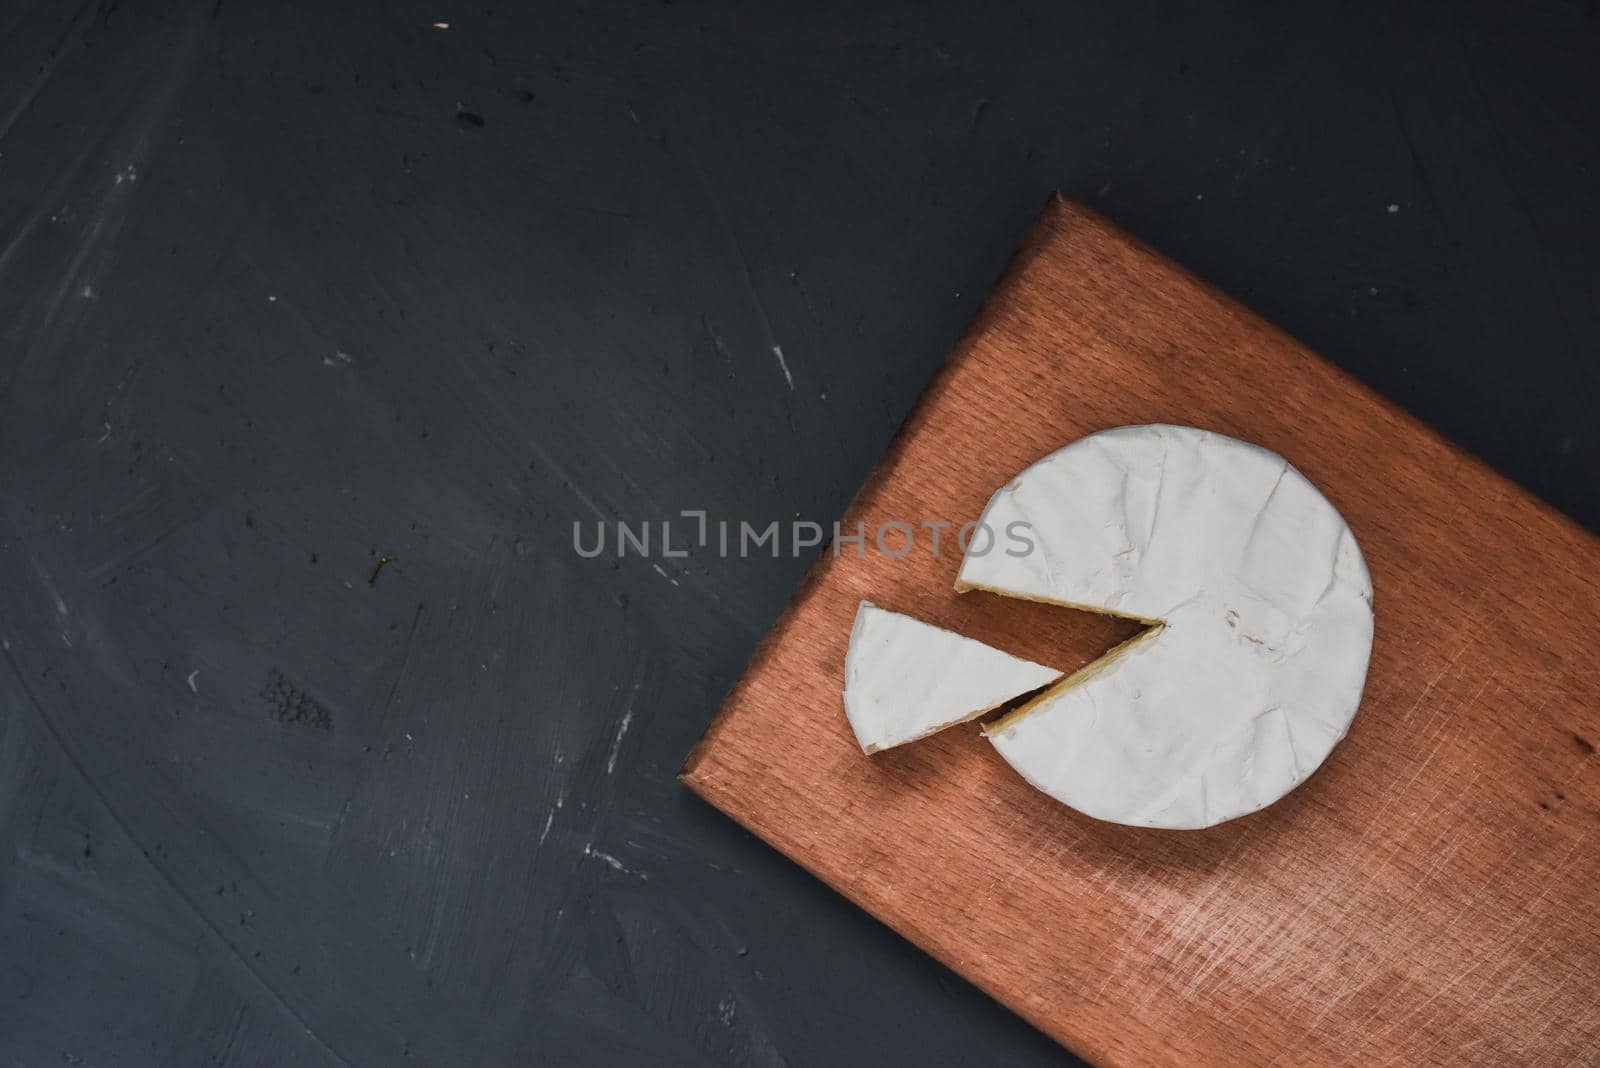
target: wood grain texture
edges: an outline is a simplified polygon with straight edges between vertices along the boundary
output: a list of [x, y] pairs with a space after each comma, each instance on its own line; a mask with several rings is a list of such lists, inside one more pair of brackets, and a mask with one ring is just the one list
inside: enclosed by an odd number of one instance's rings
[[842, 522], [973, 520], [997, 486], [1043, 454], [1092, 431], [1124, 423], [1183, 422], [1254, 441], [1289, 458], [1339, 507], [1361, 542], [1376, 588], [1376, 637], [1365, 697], [1349, 736], [1305, 786], [1264, 812], [1202, 832], [1147, 831], [1094, 822], [1028, 788], [969, 726], [869, 759], [858, 751], [841, 710], [842, 667], [851, 618], [863, 597], [1066, 669], [1090, 660], [1128, 632], [1128, 623], [953, 590], [958, 552], [823, 556], [812, 569], [682, 771], [686, 785], [1077, 1053], [1111, 1064], [1400, 1062], [1565, 1063], [1593, 1057], [1600, 1041], [1597, 829], [1600, 825], [1600, 714], [1594, 694], [1600, 543], [1591, 535], [1235, 303], [1080, 206], [1054, 197]]

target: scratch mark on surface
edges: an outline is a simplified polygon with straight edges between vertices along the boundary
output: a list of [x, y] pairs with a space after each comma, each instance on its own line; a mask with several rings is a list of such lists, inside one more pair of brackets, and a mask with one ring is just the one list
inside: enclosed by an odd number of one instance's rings
[[325, 1040], [265, 976], [256, 970], [238, 947], [231, 942], [212, 919], [152, 856], [98, 780], [91, 775], [53, 718], [34, 692], [15, 657], [8, 648], [4, 657], [25, 697], [56, 746], [81, 780], [99, 802], [125, 839], [143, 856], [162, 883], [217, 940], [230, 958], [265, 991], [271, 1001], [301, 1028], [307, 1037], [341, 1065], [350, 1066], [350, 1062]]
[[98, 10], [99, 0], [87, 0], [79, 8], [48, 52], [49, 59], [40, 68], [33, 81], [21, 96], [16, 104], [0, 123], [0, 141], [4, 140], [16, 123], [31, 107], [78, 35], [90, 20], [88, 16]]
[[[1576, 839], [1563, 857], [1552, 868], [1541, 892], [1532, 903], [1521, 909], [1521, 915], [1506, 934], [1519, 936], [1503, 953], [1482, 955], [1468, 967], [1456, 973], [1419, 1005], [1404, 1017], [1395, 1020], [1384, 1030], [1371, 1037], [1373, 1041], [1385, 1037], [1399, 1027], [1417, 1018], [1431, 1005], [1461, 984], [1463, 980], [1481, 970], [1486, 964], [1504, 959], [1516, 959], [1521, 949], [1536, 932], [1537, 928], [1530, 929], [1538, 917], [1538, 911], [1548, 897], [1554, 885], [1554, 876], [1564, 870], [1587, 838], [1589, 832], [1586, 828]], [[1471, 1000], [1476, 1004], [1487, 985], [1487, 978], [1475, 991]]]
[[0, 271], [4, 271], [15, 252], [24, 245], [41, 222], [48, 216], [53, 222], [52, 206], [60, 204], [72, 182], [91, 155], [92, 145], [87, 147], [64, 168], [59, 179], [46, 194], [38, 198], [37, 205], [21, 224], [16, 227], [10, 238], [0, 250]]
[[[98, 260], [97, 270], [103, 270], [125, 219], [128, 194], [122, 187], [138, 175], [137, 161], [147, 159], [158, 130], [170, 112], [179, 91], [188, 76], [204, 37], [204, 26], [192, 17], [188, 29], [163, 66], [167, 77], [144, 94], [139, 120], [131, 124], [126, 157], [131, 159], [103, 192], [94, 195], [93, 219], [64, 266], [52, 297], [43, 304], [32, 329], [33, 337], [23, 345], [21, 358], [13, 363], [8, 378], [0, 384], [0, 397], [8, 393], [22, 372], [51, 340], [52, 331], [70, 294], [95, 285], [95, 274], [87, 269], [92, 256]], [[2, 138], [40, 89], [41, 80], [0, 128]], [[2, 268], [22, 242], [19, 234], [0, 253]], [[86, 12], [99, 8], [97, 3], [81, 8], [67, 36], [74, 35]], [[46, 201], [23, 228], [28, 233], [37, 223]], [[76, 179], [77, 164], [61, 178], [64, 185]], [[61, 52], [55, 52], [44, 77], [59, 61]]]
[[1427, 171], [1422, 162], [1396, 94], [1391, 89], [1389, 97], [1396, 123], [1419, 181], [1434, 212], [1442, 221], [1446, 221]]
[[670, 582], [673, 586], [679, 586], [680, 584], [677, 579], [673, 577], [658, 563], [653, 563], [652, 566], [655, 571]]
[[608, 776], [614, 772], [624, 738], [631, 725], [634, 717], [636, 701], [644, 681], [644, 661], [640, 660], [635, 669], [633, 682], [628, 694], [609, 753], [606, 765], [606, 772]]
[[649, 876], [630, 868], [614, 855], [595, 848], [592, 843], [584, 845], [583, 856], [601, 861], [612, 869], [621, 873], [631, 875], [643, 880], [647, 880]]
[[[542, 847], [551, 831], [555, 817], [564, 808], [565, 798], [564, 788], [559, 790], [555, 801], [547, 813], [546, 819], [538, 839], [537, 846]], [[559, 752], [555, 760], [558, 765], [562, 762]]]
[[[520, 421], [502, 403], [496, 391], [485, 383], [477, 366], [469, 360], [460, 357], [458, 364], [465, 377], [474, 388], [473, 396], [469, 397], [454, 380], [446, 383], [454, 391], [460, 405], [471, 417], [471, 424], [484, 440], [508, 457], [515, 459], [519, 467], [526, 461], [526, 456], [515, 453], [503, 438], [485, 426], [486, 422], [509, 427], [519, 425]], [[582, 503], [595, 518], [605, 522], [609, 515], [582, 487], [562, 463], [534, 437], [517, 441], [527, 449], [542, 467], [554, 474], [562, 486]], [[495, 419], [487, 422], [478, 410], [479, 401]]]
[[[1397, 843], [1387, 854], [1377, 858], [1368, 877], [1354, 893], [1346, 895], [1340, 916], [1348, 916], [1359, 908], [1366, 907], [1371, 891], [1384, 871], [1400, 852], [1403, 843]], [[1294, 1044], [1286, 1048], [1296, 1048], [1320, 1029], [1324, 1021], [1330, 1018], [1340, 1006], [1366, 989], [1374, 979], [1368, 978], [1349, 986], [1327, 1002]], [[1441, 794], [1452, 787], [1459, 794], [1476, 782], [1479, 776], [1475, 773], [1464, 788], [1448, 779], [1418, 806], [1425, 811], [1431, 809]], [[1378, 814], [1371, 822], [1371, 829], [1383, 826], [1384, 816], [1397, 798], [1407, 791], [1421, 773], [1419, 769], [1404, 789], [1388, 796]], [[1340, 967], [1338, 957], [1331, 957], [1308, 979], [1308, 985], [1315, 986]], [[1231, 1019], [1246, 1002], [1240, 1002], [1224, 1018], [1224, 1022]], [[1373, 832], [1370, 828], [1358, 841], [1364, 843]], [[1428, 758], [1429, 762], [1443, 744], [1442, 740]], [[1310, 909], [1312, 898], [1300, 913]], [[1466, 911], [1465, 906], [1457, 916]]]
[[791, 372], [774, 333], [768, 313], [755, 285], [753, 273], [736, 233], [729, 223], [723, 208], [722, 202], [713, 189], [697, 156], [692, 149], [685, 149], [688, 160], [700, 184], [727, 239], [733, 248], [741, 270], [741, 279], [747, 294], [755, 310], [770, 350], [776, 355], [790, 391], [795, 390]]
[[191, 691], [197, 694], [198, 692], [196, 683], [196, 679], [199, 673], [199, 669], [195, 669], [190, 672], [186, 678], [187, 684]]
[[1486, 621], [1480, 617], [1475, 624], [1469, 623], [1465, 637], [1461, 645], [1437, 673], [1431, 677], [1417, 698], [1399, 719], [1402, 724], [1408, 721], [1411, 716], [1427, 699], [1440, 682], [1451, 672], [1467, 651], [1474, 647], [1478, 642], [1499, 620], [1507, 610], [1503, 608]]
[[704, 331], [712, 343], [715, 350], [723, 359], [730, 380], [737, 377], [732, 355], [724, 339], [712, 329], [706, 317], [702, 314], [701, 321]]
[[[606, 767], [606, 775], [611, 775], [614, 771], [623, 740], [631, 724], [634, 713], [632, 705], [632, 697], [619, 722], [608, 757]], [[636, 685], [634, 692], [636, 695], [637, 689]]]
[[412, 660], [416, 637], [424, 609], [424, 604], [419, 602], [415, 610], [402, 653], [401, 662], [393, 682], [378, 716], [378, 723], [381, 728], [386, 722], [393, 709], [402, 683]]

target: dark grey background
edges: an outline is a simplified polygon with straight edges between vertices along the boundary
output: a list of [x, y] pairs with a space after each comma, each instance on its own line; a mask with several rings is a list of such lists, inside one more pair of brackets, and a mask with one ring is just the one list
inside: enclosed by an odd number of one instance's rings
[[886, 4], [389, 4], [3, 0], [0, 14], [0, 1061], [7, 1065], [171, 1063], [1054, 1064], [1068, 1056], [679, 788], [673, 773], [803, 572], [806, 560], [583, 561], [570, 550], [572, 521], [661, 519], [689, 507], [732, 519], [836, 518], [1052, 188], [1086, 199], [1592, 527], [1600, 517], [1595, 409], [1600, 378], [1600, 26], [1593, 2], [1480, 5]]

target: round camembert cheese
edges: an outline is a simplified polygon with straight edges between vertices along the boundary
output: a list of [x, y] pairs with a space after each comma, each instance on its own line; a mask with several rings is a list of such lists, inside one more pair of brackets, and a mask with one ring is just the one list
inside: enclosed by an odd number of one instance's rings
[[[981, 520], [991, 531], [1027, 523], [1034, 549], [1017, 555], [996, 549], [966, 554], [956, 586], [1135, 619], [1148, 629], [984, 728], [999, 754], [1032, 785], [1091, 817], [1123, 824], [1178, 829], [1206, 827], [1256, 811], [1285, 795], [1312, 774], [1347, 731], [1361, 698], [1373, 637], [1372, 582], [1355, 539], [1335, 508], [1286, 460], [1262, 448], [1207, 431], [1167, 424], [1115, 428], [1082, 438], [1035, 463], [992, 497]], [[877, 685], [886, 702], [911, 691], [906, 675], [896, 684], [886, 676]], [[992, 692], [1028, 692], [998, 677]], [[933, 691], [917, 689], [914, 702], [925, 702]]]
[[1260, 447], [1195, 428], [1148, 424], [1093, 433], [1040, 460], [992, 497], [982, 519], [993, 530], [1019, 520], [1031, 524], [1036, 549], [1019, 557], [996, 552], [965, 557], [957, 585], [1135, 618], [1151, 629], [990, 727], [986, 734], [1004, 759], [1036, 787], [1090, 816], [1118, 823], [1169, 828], [1203, 828], [1256, 811], [1282, 797], [1312, 774], [1347, 731], [1361, 698], [1373, 637], [1372, 586], [1358, 543], [1336, 509], [1288, 461]]

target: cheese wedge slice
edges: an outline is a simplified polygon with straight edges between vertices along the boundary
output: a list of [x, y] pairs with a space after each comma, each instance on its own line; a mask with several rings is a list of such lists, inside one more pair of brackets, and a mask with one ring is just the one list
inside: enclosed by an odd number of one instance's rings
[[1062, 678], [1063, 672], [1010, 655], [977, 641], [862, 601], [858, 608], [846, 658], [844, 702], [849, 722], [863, 751], [869, 754], [930, 735], [944, 728], [974, 718]]
[[979, 556], [974, 537], [956, 585], [1138, 619], [1152, 628], [988, 727], [985, 733], [1002, 757], [1034, 786], [1091, 817], [1123, 824], [1169, 828], [1203, 828], [1258, 810], [1283, 796], [1311, 775], [1345, 734], [1361, 699], [1373, 637], [1372, 584], [1357, 542], [1335, 508], [1283, 458], [1256, 446], [1195, 428], [1154, 425], [1116, 428], [1085, 437], [1038, 461], [992, 497], [982, 520], [996, 534], [1024, 522], [1034, 551], [1013, 555], [995, 548]]

